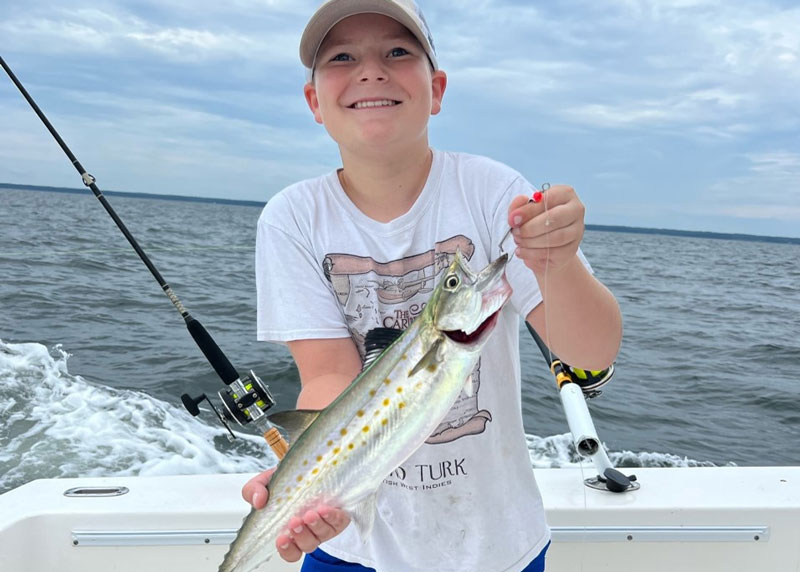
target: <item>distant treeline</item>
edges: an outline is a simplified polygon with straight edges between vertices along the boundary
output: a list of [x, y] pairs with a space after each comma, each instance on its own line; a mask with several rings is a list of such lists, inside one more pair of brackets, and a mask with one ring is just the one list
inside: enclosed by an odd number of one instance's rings
[[[586, 230], [643, 234], [650, 234], [674, 236], [761, 242], [800, 244], [800, 238], [767, 236], [732, 233], [725, 233], [654, 228], [648, 228], [608, 225], [586, 224]], [[126, 192], [103, 190], [104, 195], [146, 199], [180, 201], [262, 207], [266, 204], [265, 202], [217, 198]], [[39, 186], [5, 183], [0, 183], [0, 189], [39, 191], [79, 194], [91, 193], [88, 189]]]

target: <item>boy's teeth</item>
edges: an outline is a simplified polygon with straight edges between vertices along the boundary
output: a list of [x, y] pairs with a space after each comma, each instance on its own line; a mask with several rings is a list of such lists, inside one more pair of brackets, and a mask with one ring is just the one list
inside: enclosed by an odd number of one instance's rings
[[381, 100], [377, 101], [367, 101], [357, 102], [354, 106], [355, 109], [374, 107], [391, 106], [396, 105], [396, 102], [392, 100]]

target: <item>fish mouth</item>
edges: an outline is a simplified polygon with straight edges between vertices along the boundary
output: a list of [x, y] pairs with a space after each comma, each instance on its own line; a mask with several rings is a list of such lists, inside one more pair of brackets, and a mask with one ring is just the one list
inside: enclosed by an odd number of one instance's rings
[[484, 336], [489, 334], [494, 328], [499, 318], [500, 309], [498, 309], [479, 325], [472, 333], [468, 334], [461, 330], [442, 331], [442, 333], [455, 343], [466, 345], [471, 345], [479, 342]]

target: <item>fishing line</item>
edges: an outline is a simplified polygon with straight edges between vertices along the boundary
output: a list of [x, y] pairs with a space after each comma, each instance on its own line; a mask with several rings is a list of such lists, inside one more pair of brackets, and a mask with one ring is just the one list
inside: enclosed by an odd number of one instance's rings
[[[547, 349], [547, 358], [548, 364], [553, 364], [555, 358], [551, 348], [550, 335], [550, 315], [549, 304], [544, 303], [544, 292], [549, 292], [550, 258], [551, 249], [549, 233], [547, 229], [544, 235], [546, 255], [543, 282], [544, 323], [545, 327], [545, 345]], [[583, 572], [586, 552], [586, 544], [588, 529], [588, 499], [585, 484], [584, 460], [577, 448], [578, 466], [581, 474], [580, 487], [582, 489], [584, 514], [583, 535], [581, 542], [580, 569]], [[543, 203], [545, 222], [545, 227], [551, 226], [553, 222], [549, 215], [548, 192], [544, 192], [550, 188], [550, 183], [541, 184], [541, 191], [534, 194], [532, 199], [535, 203], [538, 196]]]

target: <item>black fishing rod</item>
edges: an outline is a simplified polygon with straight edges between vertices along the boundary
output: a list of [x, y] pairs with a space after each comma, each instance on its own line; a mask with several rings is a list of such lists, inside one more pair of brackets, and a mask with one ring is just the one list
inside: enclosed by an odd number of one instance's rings
[[598, 436], [585, 400], [596, 397], [602, 392], [598, 389], [608, 383], [614, 372], [613, 364], [604, 370], [591, 371], [573, 367], [565, 363], [554, 354], [529, 323], [524, 322], [555, 378], [559, 394], [576, 450], [581, 454], [591, 459], [597, 471], [597, 477], [585, 479], [585, 484], [592, 488], [619, 493], [639, 489], [635, 475], [627, 476], [614, 468]]
[[199, 415], [199, 404], [204, 400], [209, 403], [222, 424], [227, 428], [231, 438], [235, 437], [226, 420], [235, 421], [243, 426], [253, 422], [263, 431], [266, 439], [278, 456], [282, 457], [286, 450], [286, 443], [275, 428], [267, 420], [266, 413], [275, 403], [268, 387], [251, 370], [248, 374], [241, 376], [202, 324], [189, 313], [109, 203], [97, 185], [95, 177], [87, 172], [2, 57], [0, 55], [0, 65], [59, 145], [81, 176], [84, 185], [92, 191], [181, 315], [190, 334], [210, 364], [227, 388], [218, 394], [224, 406], [222, 416], [205, 394], [193, 398], [187, 394], [180, 396], [184, 405], [193, 416]]

